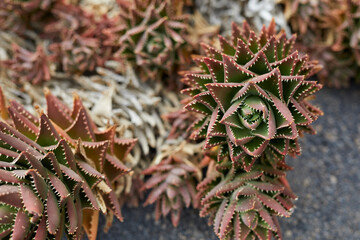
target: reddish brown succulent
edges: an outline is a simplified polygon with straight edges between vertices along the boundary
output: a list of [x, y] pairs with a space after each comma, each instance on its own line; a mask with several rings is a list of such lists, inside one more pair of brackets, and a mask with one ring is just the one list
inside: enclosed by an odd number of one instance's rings
[[187, 26], [185, 23], [186, 17], [183, 15], [178, 16], [174, 11], [173, 6], [169, 0], [137, 0], [133, 1], [125, 0], [119, 0], [118, 2], [121, 9], [121, 13], [116, 26], [107, 30], [109, 37], [109, 44], [119, 48], [116, 54], [119, 58], [125, 59], [134, 64], [140, 69], [144, 79], [155, 79], [163, 73], [170, 74], [175, 70], [175, 65], [184, 61], [184, 54], [182, 53], [185, 41], [184, 36]]
[[198, 207], [198, 202], [196, 198], [196, 193], [195, 184], [198, 179], [196, 181], [196, 175], [199, 175], [199, 169], [188, 161], [184, 161], [180, 156], [172, 155], [164, 159], [158, 164], [150, 167], [142, 172], [143, 174], [152, 176], [143, 185], [142, 189], [152, 189], [145, 202], [145, 206], [156, 202], [155, 217], [157, 221], [163, 214], [164, 217], [171, 213], [171, 220], [174, 226], [178, 225], [180, 219], [180, 215], [183, 207], [189, 207], [191, 204], [194, 208]]
[[51, 75], [50, 64], [49, 56], [45, 53], [43, 45], [38, 45], [35, 52], [29, 51], [21, 47], [16, 44], [12, 44], [13, 52], [13, 56], [11, 60], [4, 61], [3, 64], [10, 69], [10, 76], [14, 81], [19, 83], [23, 80], [30, 82], [35, 85], [51, 79]]
[[104, 63], [104, 59], [100, 55], [100, 44], [99, 40], [95, 38], [85, 37], [73, 32], [68, 32], [67, 36], [60, 42], [52, 44], [49, 48], [54, 54], [52, 58], [53, 62], [59, 62], [64, 72], [71, 73], [83, 73], [87, 71], [94, 71], [96, 66], [102, 66]]

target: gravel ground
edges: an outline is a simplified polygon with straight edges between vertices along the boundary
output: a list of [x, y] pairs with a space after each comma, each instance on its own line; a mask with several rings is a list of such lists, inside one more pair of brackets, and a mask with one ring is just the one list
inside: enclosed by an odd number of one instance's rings
[[[290, 219], [280, 219], [283, 233], [285, 240], [329, 240], [336, 239], [359, 240], [360, 236], [360, 142], [360, 87], [353, 87], [345, 90], [329, 89], [323, 89], [317, 96], [316, 103], [326, 113], [315, 124], [318, 134], [314, 136], [308, 135], [302, 142], [303, 154], [296, 159], [288, 159], [289, 164], [296, 169], [288, 173], [289, 180], [295, 193], [300, 197], [296, 203], [297, 208]], [[187, 209], [183, 212], [179, 228], [173, 228], [169, 219], [164, 219], [157, 224], [154, 220], [152, 207], [134, 209], [124, 208], [123, 213], [125, 220], [122, 224], [117, 220], [107, 235], [100, 229], [98, 239], [144, 240], [213, 240], [217, 239], [212, 230], [207, 224], [207, 220], [198, 217], [198, 211], [191, 209]]]

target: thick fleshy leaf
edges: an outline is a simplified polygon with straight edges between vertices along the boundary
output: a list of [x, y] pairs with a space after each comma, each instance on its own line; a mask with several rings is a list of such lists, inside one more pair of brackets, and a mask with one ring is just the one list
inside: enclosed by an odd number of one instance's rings
[[31, 214], [40, 216], [43, 214], [43, 210], [44, 210], [43, 204], [36, 194], [35, 194], [33, 189], [26, 185], [22, 184], [20, 185], [21, 195], [26, 211], [30, 213]]
[[11, 240], [12, 239], [16, 240], [20, 240], [24, 239], [25, 236], [27, 236], [30, 226], [30, 224], [29, 219], [27, 215], [23, 210], [19, 210], [17, 213], [15, 220], [12, 236]]

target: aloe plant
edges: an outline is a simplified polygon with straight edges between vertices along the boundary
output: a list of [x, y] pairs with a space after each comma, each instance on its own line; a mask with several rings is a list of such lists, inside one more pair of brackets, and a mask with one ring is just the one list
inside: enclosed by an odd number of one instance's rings
[[123, 0], [118, 1], [121, 12], [115, 27], [107, 29], [109, 37], [109, 44], [120, 49], [115, 53], [119, 58], [124, 59], [136, 65], [139, 69], [144, 79], [154, 79], [163, 73], [168, 74], [173, 73], [175, 66], [183, 61], [184, 54], [181, 53], [185, 43], [184, 34], [187, 27], [185, 22], [187, 18], [183, 15], [177, 15], [176, 10], [171, 2], [167, 0], [137, 0], [133, 1]]
[[184, 155], [177, 153], [164, 158], [159, 164], [150, 167], [142, 172], [143, 174], [152, 176], [144, 183], [142, 190], [152, 189], [147, 198], [144, 205], [156, 203], [155, 218], [157, 220], [162, 216], [167, 216], [170, 212], [172, 224], [178, 227], [181, 212], [183, 207], [189, 207], [191, 204], [194, 208], [198, 208], [198, 200], [196, 197], [196, 188], [195, 190], [196, 183], [202, 177], [199, 169], [187, 159], [185, 160]]
[[209, 216], [209, 223], [214, 225], [214, 231], [220, 239], [257, 239], [266, 240], [274, 237], [281, 239], [280, 227], [277, 220], [277, 216], [288, 217], [291, 215], [294, 205], [292, 201], [298, 197], [292, 192], [286, 179], [284, 170], [288, 168], [284, 163], [279, 164], [275, 169], [270, 163], [266, 157], [262, 157], [260, 161], [254, 166], [251, 172], [244, 171], [241, 167], [235, 165], [227, 158], [218, 166], [216, 171], [212, 171], [198, 186], [198, 199], [201, 200], [200, 207], [201, 205], [200, 217]]
[[114, 181], [130, 171], [122, 162], [137, 140], [123, 140], [116, 137], [114, 126], [102, 131], [98, 130], [88, 115], [79, 98], [75, 97], [73, 109], [71, 110], [48, 91], [46, 95], [48, 109], [46, 114], [39, 110], [39, 117], [34, 116], [18, 103], [12, 100], [8, 107], [1, 91], [0, 93], [0, 105], [2, 120], [0, 134], [0, 150], [1, 154], [0, 169], [2, 173], [0, 178], [1, 234], [1, 239], [26, 239], [30, 238], [41, 239], [60, 239], [64, 233], [70, 238], [81, 239], [83, 227], [90, 239], [96, 239], [97, 227], [99, 212], [116, 215], [118, 219], [122, 220], [119, 203], [113, 189]]
[[230, 155], [232, 161], [241, 164], [246, 171], [250, 171], [252, 166], [257, 158], [264, 153], [271, 155], [271, 159], [282, 159], [288, 153], [294, 155], [299, 154], [300, 150], [297, 141], [299, 134], [306, 132], [314, 132], [310, 125], [322, 112], [308, 102], [308, 98], [320, 89], [321, 85], [314, 81], [306, 79], [322, 68], [314, 61], [309, 61], [307, 56], [299, 56], [298, 52], [292, 49], [296, 36], [287, 39], [284, 31], [276, 35], [274, 21], [266, 29], [265, 25], [258, 37], [245, 21], [241, 30], [236, 24], [232, 24], [232, 31], [231, 42], [219, 36], [221, 47], [220, 51], [206, 44], [202, 44], [207, 56], [201, 56], [194, 59], [199, 68], [184, 74], [183, 82], [191, 87], [181, 91], [193, 98], [184, 108], [200, 113], [204, 116], [192, 124], [193, 131], [192, 136], [196, 139], [206, 138], [204, 149], [219, 146], [219, 157]]
[[14, 43], [12, 44], [13, 56], [11, 60], [4, 61], [5, 66], [11, 69], [10, 76], [13, 79], [18, 83], [23, 80], [28, 81], [35, 85], [51, 79], [50, 60], [48, 55], [46, 54], [42, 45], [38, 45], [35, 52], [32, 52], [25, 49]]

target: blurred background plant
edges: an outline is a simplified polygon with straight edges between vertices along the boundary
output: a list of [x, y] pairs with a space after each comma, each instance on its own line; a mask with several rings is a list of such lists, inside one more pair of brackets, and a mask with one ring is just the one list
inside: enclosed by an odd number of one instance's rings
[[283, 6], [285, 16], [288, 21], [292, 31], [299, 35], [298, 48], [312, 57], [319, 60], [325, 69], [318, 74], [319, 80], [329, 86], [338, 87], [348, 87], [351, 79], [355, 79], [356, 82], [360, 83], [359, 45], [360, 33], [360, 26], [359, 22], [360, 16], [360, 2], [356, 0], [318, 0], [314, 1], [306, 0], [278, 0], [278, 3]]

